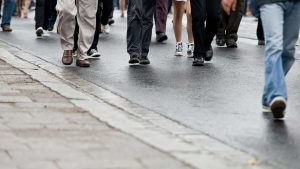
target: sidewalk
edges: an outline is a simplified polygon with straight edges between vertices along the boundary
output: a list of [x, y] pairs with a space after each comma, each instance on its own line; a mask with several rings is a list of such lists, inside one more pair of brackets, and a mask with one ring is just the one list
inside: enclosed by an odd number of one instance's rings
[[0, 75], [1, 79], [0, 100], [0, 168], [3, 169], [100, 169], [138, 169], [147, 168], [151, 169], [164, 168], [172, 168], [181, 169], [190, 168], [181, 162], [123, 133], [112, 128], [93, 117], [89, 113], [73, 104], [67, 99], [34, 80], [29, 76], [20, 71], [0, 59]]
[[188, 168], [211, 169], [273, 169], [277, 168], [245, 152], [241, 151], [198, 131], [192, 129], [152, 111], [135, 104], [107, 90], [88, 82], [69, 72], [65, 69], [52, 64], [0, 41], [0, 75], [1, 79], [0, 100], [0, 168], [7, 169], [141, 169], [184, 169]]

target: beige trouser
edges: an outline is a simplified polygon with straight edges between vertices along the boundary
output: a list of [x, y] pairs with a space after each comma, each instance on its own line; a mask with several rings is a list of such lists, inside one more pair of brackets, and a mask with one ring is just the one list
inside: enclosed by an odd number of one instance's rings
[[58, 0], [56, 8], [59, 12], [58, 30], [60, 33], [61, 41], [61, 45], [63, 50], [73, 50], [74, 44], [75, 17], [77, 15], [77, 21], [79, 26], [78, 45], [78, 59], [85, 59], [87, 55], [87, 52], [91, 46], [93, 41], [96, 27], [96, 15], [98, 3], [98, 0], [77, 0], [75, 6], [75, 0]]

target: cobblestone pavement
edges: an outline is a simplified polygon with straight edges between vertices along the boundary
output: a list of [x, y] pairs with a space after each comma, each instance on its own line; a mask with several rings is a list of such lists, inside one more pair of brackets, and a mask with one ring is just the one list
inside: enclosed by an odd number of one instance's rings
[[0, 146], [0, 168], [3, 169], [142, 169], [177, 168], [184, 169], [189, 167], [168, 155], [157, 150], [117, 130], [112, 128], [93, 117], [87, 112], [75, 106], [67, 99], [49, 89], [22, 72], [11, 66], [4, 61], [0, 60]]

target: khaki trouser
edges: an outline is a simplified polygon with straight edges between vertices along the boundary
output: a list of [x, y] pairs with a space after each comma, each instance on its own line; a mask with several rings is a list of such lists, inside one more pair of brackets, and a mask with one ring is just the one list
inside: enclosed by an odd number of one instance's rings
[[88, 51], [92, 44], [95, 32], [96, 26], [96, 15], [98, 4], [98, 0], [77, 0], [75, 5], [75, 0], [58, 0], [56, 9], [59, 11], [58, 31], [60, 32], [61, 41], [61, 45], [63, 50], [73, 50], [74, 44], [75, 17], [77, 15], [77, 21], [79, 26], [78, 45], [78, 59], [85, 59], [87, 55], [87, 51]]

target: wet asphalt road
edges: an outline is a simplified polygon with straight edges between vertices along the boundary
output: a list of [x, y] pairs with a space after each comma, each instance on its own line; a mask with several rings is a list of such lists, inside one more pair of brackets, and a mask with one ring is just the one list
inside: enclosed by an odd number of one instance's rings
[[[192, 59], [185, 57], [174, 57], [174, 38], [170, 23], [168, 25], [169, 40], [164, 44], [158, 44], [153, 40], [149, 56], [151, 64], [147, 66], [137, 65], [129, 66], [125, 43], [126, 19], [116, 18], [116, 24], [112, 26], [110, 35], [101, 35], [99, 48], [102, 55], [100, 60], [93, 60], [90, 68], [65, 67], [74, 73], [91, 82], [105, 88], [134, 102], [164, 115], [183, 124], [205, 133], [227, 144], [256, 156], [263, 161], [285, 169], [300, 169], [300, 125], [298, 121], [300, 117], [300, 80], [299, 76], [300, 66], [298, 59], [287, 78], [289, 93], [289, 98], [287, 115], [284, 121], [273, 121], [269, 113], [262, 113], [261, 104], [261, 96], [263, 84], [263, 47], [256, 46], [256, 41], [240, 38], [238, 49], [214, 48], [215, 55], [212, 62], [206, 63], [204, 67], [191, 67]], [[62, 52], [57, 35], [53, 33], [48, 37], [41, 39], [36, 39], [32, 20], [26, 20], [14, 18], [13, 23], [14, 32], [10, 33], [0, 32], [0, 40], [9, 43], [61, 67], [64, 67], [61, 63], [61, 56]], [[255, 24], [253, 20], [245, 19], [242, 25], [241, 32], [242, 38], [250, 34], [253, 38]], [[186, 40], [186, 33], [184, 32], [184, 40]], [[299, 52], [295, 57], [300, 58]]]

